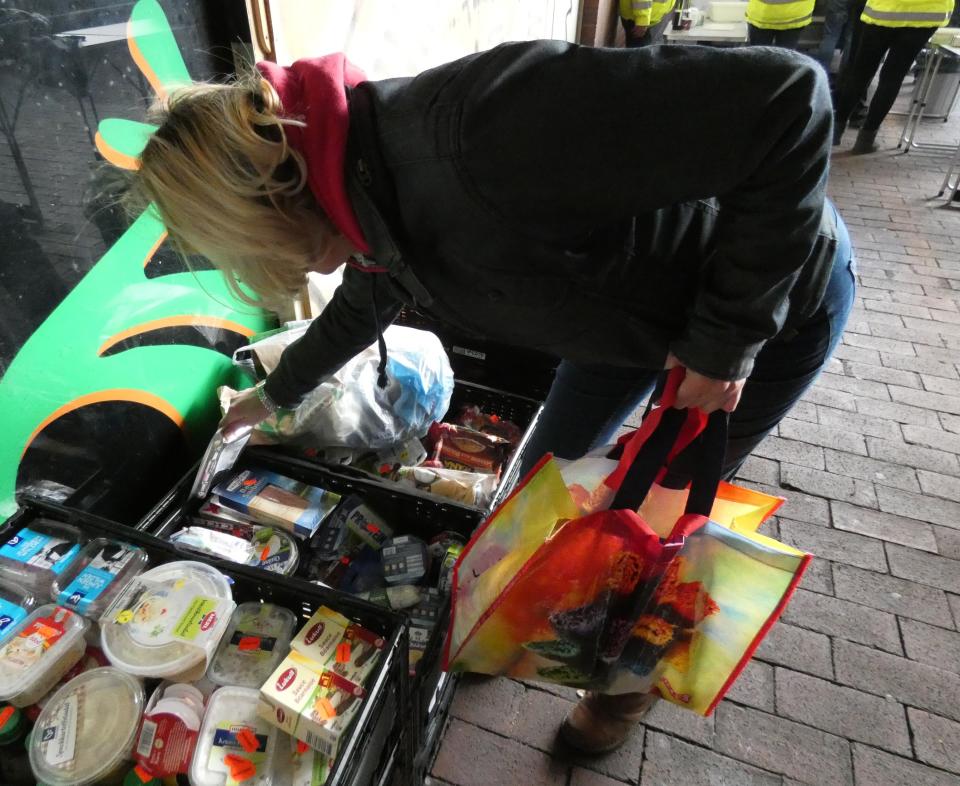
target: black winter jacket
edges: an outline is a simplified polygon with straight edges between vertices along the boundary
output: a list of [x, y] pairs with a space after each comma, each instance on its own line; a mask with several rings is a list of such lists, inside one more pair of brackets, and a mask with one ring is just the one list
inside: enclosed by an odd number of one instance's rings
[[365, 262], [390, 272], [366, 272], [349, 266], [333, 300], [267, 379], [267, 392], [276, 402], [289, 406], [377, 338], [377, 318], [387, 324], [405, 302], [467, 332], [581, 361], [650, 368], [661, 368], [669, 349], [688, 367], [718, 380], [746, 378], [761, 347], [776, 334], [811, 317], [822, 299], [835, 249], [835, 226], [823, 204], [833, 124], [824, 75], [812, 60], [788, 50], [758, 47], [729, 50], [684, 46], [613, 50], [542, 41], [503, 45], [408, 78], [362, 83], [351, 91], [347, 171], [350, 197], [372, 251]]

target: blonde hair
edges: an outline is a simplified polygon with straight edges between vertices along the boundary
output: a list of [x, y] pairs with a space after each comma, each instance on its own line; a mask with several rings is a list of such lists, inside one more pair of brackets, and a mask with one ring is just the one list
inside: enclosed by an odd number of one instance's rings
[[[201, 254], [223, 272], [232, 291], [245, 303], [276, 308], [302, 288], [312, 261], [323, 255], [334, 231], [307, 188], [306, 164], [301, 155], [289, 145], [283, 124], [293, 122], [281, 117], [280, 100], [272, 86], [257, 74], [250, 74], [228, 84], [199, 83], [174, 90], [154, 105], [150, 116], [160, 126], [143, 149], [127, 204], [139, 207], [153, 201], [175, 247], [182, 255]], [[259, 296], [259, 301], [240, 288], [241, 282]]]

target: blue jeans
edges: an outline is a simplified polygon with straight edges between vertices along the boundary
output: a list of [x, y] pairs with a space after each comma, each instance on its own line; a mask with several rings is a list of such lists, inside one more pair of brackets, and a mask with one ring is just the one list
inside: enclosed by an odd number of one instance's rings
[[[855, 286], [855, 263], [847, 229], [829, 201], [825, 209], [833, 210], [837, 220], [838, 238], [831, 274], [821, 306], [808, 321], [789, 333], [775, 336], [759, 352], [737, 408], [731, 415], [723, 477], [732, 478], [751, 452], [784, 417], [816, 379], [839, 342], [854, 302]], [[525, 474], [545, 453], [550, 452], [561, 458], [577, 458], [596, 447], [611, 443], [617, 431], [650, 393], [661, 373], [660, 369], [602, 366], [563, 361], [559, 366], [542, 414], [525, 452], [522, 470]]]
[[[820, 62], [825, 71], [830, 72], [830, 68], [835, 51], [846, 26], [849, 11], [848, 0], [828, 0], [826, 9], [822, 39], [815, 58]], [[845, 55], [848, 47], [845, 43], [844, 49]], [[845, 42], [849, 40], [849, 36], [845, 36]]]

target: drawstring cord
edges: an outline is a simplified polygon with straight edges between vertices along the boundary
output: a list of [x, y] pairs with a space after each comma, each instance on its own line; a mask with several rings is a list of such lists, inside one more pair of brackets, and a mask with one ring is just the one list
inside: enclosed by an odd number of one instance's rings
[[381, 317], [377, 300], [376, 285], [376, 275], [370, 275], [371, 287], [371, 291], [378, 342], [380, 361], [378, 367], [378, 374], [377, 385], [382, 389], [387, 387], [388, 381], [386, 373], [387, 357], [387, 350], [382, 328]]

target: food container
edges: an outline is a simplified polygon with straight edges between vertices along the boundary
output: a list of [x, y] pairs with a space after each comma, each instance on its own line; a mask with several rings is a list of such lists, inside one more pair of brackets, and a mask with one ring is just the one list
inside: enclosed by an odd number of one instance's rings
[[49, 700], [39, 718], [29, 744], [31, 766], [38, 780], [49, 786], [78, 786], [120, 778], [127, 770], [144, 703], [144, 691], [138, 680], [116, 668], [105, 667], [85, 672], [59, 689]]
[[294, 538], [280, 528], [258, 526], [251, 527], [250, 537], [244, 537], [237, 533], [228, 533], [212, 527], [194, 526], [186, 527], [170, 536], [170, 541], [187, 550], [263, 569], [283, 575], [290, 575], [295, 571], [299, 560], [299, 550]]
[[0, 701], [6, 701], [18, 707], [25, 707], [36, 702], [53, 689], [56, 684], [83, 656], [86, 646], [84, 634], [89, 623], [81, 616], [67, 609], [48, 603], [36, 609], [17, 626], [0, 649]]
[[148, 560], [146, 553], [139, 547], [113, 540], [98, 538], [85, 545], [62, 573], [54, 580], [50, 594], [57, 603], [96, 620], [128, 583], [146, 567]]
[[213, 567], [193, 561], [178, 561], [165, 564], [144, 573], [134, 579], [106, 611], [100, 621], [102, 648], [112, 664], [136, 676], [166, 678], [173, 681], [188, 682], [201, 677], [227, 626], [230, 615], [235, 607], [228, 579]]
[[30, 591], [4, 581], [0, 581], [0, 642], [3, 642], [14, 629], [18, 623], [24, 619], [36, 605], [36, 599]]
[[249, 602], [240, 605], [235, 609], [226, 632], [208, 670], [207, 677], [218, 685], [225, 686], [231, 685], [257, 689], [261, 686], [288, 652], [296, 621], [294, 613], [285, 608], [266, 603]]
[[709, 19], [714, 22], [725, 23], [730, 23], [743, 22], [746, 16], [747, 2], [736, 2], [729, 0], [712, 0], [709, 7]]
[[61, 574], [77, 555], [85, 539], [79, 530], [68, 525], [38, 519], [32, 522], [29, 528], [24, 528], [15, 533], [0, 549], [0, 579], [29, 591], [36, 597], [47, 597], [54, 579]]
[[270, 786], [274, 781], [275, 751], [281, 732], [257, 716], [258, 690], [239, 687], [222, 687], [213, 694], [209, 702], [190, 769], [191, 786], [222, 786], [242, 783], [246, 786]]
[[153, 693], [145, 709], [134, 751], [134, 758], [138, 765], [151, 773], [167, 777], [188, 772], [192, 759], [205, 710], [205, 700], [203, 694], [193, 686], [180, 683], [164, 683]]

